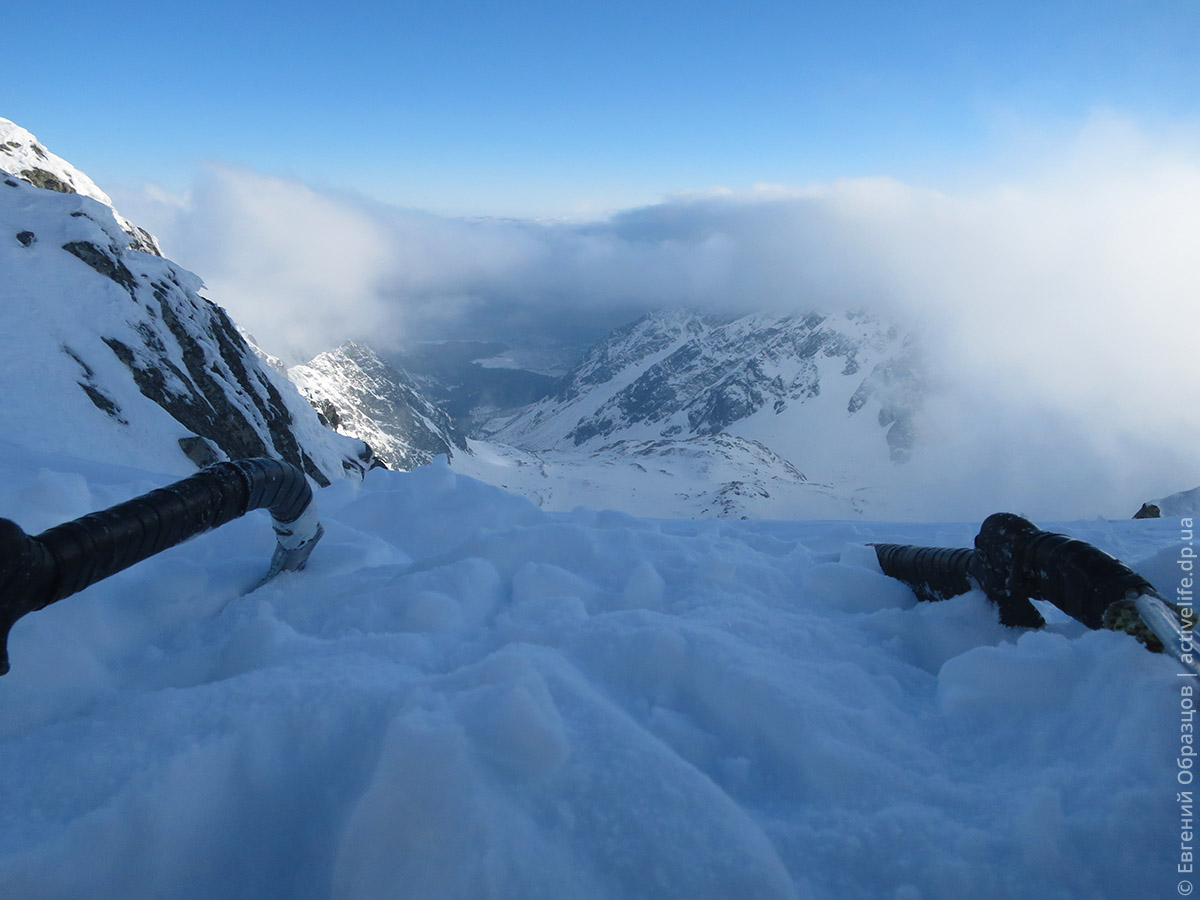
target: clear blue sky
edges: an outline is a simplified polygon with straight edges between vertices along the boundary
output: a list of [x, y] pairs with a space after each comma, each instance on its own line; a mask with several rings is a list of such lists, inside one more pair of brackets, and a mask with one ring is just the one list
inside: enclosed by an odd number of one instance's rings
[[663, 193], [768, 182], [800, 185], [841, 176], [885, 175], [928, 183], [985, 155], [1006, 127], [1068, 128], [1101, 109], [1155, 123], [1197, 122], [1200, 99], [1200, 0], [1045, 0], [1041, 2], [823, 2], [593, 2], [586, 0], [483, 2], [151, 2], [126, 0], [117, 4], [54, 2], [5, 17], [2, 68], [6, 87], [0, 113], [28, 128], [106, 187], [131, 186], [146, 179], [179, 191], [204, 160], [216, 159], [425, 208], [488, 213], [567, 213], [587, 202], [610, 208], [655, 199]]

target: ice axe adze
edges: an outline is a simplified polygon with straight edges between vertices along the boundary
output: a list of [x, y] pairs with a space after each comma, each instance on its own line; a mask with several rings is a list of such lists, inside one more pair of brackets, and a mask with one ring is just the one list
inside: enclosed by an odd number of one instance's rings
[[267, 574], [255, 588], [283, 571], [302, 569], [322, 533], [312, 491], [303, 473], [291, 464], [268, 458], [254, 458], [213, 464], [194, 475], [102, 511], [95, 512], [31, 536], [10, 520], [0, 518], [0, 676], [8, 671], [7, 638], [14, 623], [23, 616], [76, 593], [93, 584], [196, 535], [223, 525], [254, 509], [267, 508], [271, 513], [277, 542]]
[[1044, 531], [1022, 517], [1009, 513], [997, 513], [985, 519], [972, 548], [937, 548], [892, 544], [872, 544], [883, 573], [908, 583], [920, 600], [938, 601], [979, 587], [998, 608], [1003, 625], [1041, 627], [1046, 623], [1030, 599], [1046, 601], [1092, 629], [1105, 628], [1130, 632], [1155, 652], [1168, 652], [1192, 672], [1200, 673], [1192, 643], [1193, 609], [1169, 604], [1147, 580], [1115, 558], [1088, 543], [1061, 534]]

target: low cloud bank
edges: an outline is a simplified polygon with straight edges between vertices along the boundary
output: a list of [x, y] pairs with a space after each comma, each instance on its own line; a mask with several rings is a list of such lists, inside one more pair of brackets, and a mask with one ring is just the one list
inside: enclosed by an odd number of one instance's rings
[[925, 424], [938, 468], [927, 475], [947, 485], [942, 511], [975, 506], [951, 501], [1000, 495], [1033, 511], [1081, 512], [1080, 497], [1102, 491], [1123, 503], [1200, 484], [1200, 435], [1195, 394], [1200, 291], [1200, 144], [1186, 136], [1151, 136], [1124, 122], [1095, 120], [1017, 180], [942, 191], [883, 179], [853, 179], [801, 189], [773, 188], [678, 197], [588, 224], [452, 219], [382, 205], [241, 169], [211, 166], [185, 198], [122, 203], [128, 214], [160, 232], [166, 252], [205, 277], [210, 292], [270, 350], [300, 359], [354, 337], [387, 342], [447, 336], [488, 337], [610, 327], [650, 309], [685, 304], [729, 312], [870, 307], [923, 331], [941, 388]]

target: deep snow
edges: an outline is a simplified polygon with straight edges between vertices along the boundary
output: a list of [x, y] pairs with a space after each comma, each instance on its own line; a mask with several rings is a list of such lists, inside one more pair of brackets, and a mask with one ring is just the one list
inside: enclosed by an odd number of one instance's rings
[[[17, 623], [11, 638], [12, 673], [0, 680], [0, 877], [5, 898], [728, 898], [1127, 898], [1175, 895], [1180, 836], [1175, 760], [1180, 748], [1180, 682], [1173, 664], [1126, 637], [1061, 621], [1037, 634], [1005, 629], [979, 593], [928, 605], [876, 570], [867, 540], [967, 545], [978, 525], [643, 520], [612, 512], [550, 513], [436, 463], [405, 474], [378, 470], [317, 492], [326, 534], [303, 573], [285, 574], [250, 596], [237, 595], [264, 572], [274, 539], [264, 511], [201, 537]], [[0, 445], [0, 509], [31, 532], [162, 484], [171, 477]], [[1180, 520], [1165, 519], [1059, 525], [1131, 562], [1169, 595], [1177, 587]]]

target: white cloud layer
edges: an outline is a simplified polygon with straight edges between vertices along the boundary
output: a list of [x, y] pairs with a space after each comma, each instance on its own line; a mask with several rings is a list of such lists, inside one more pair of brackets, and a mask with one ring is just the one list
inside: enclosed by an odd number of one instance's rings
[[652, 307], [690, 304], [723, 310], [868, 306], [916, 324], [924, 331], [945, 387], [927, 427], [960, 457], [973, 453], [968, 475], [990, 471], [1006, 491], [1023, 484], [1022, 498], [1073, 496], [1107, 479], [1113, 491], [1174, 491], [1199, 484], [1196, 351], [1200, 329], [1200, 145], [1188, 135], [1154, 136], [1118, 120], [1099, 118], [1025, 170], [1021, 178], [948, 191], [913, 186], [886, 179], [854, 179], [811, 187], [678, 197], [590, 224], [452, 219], [388, 207], [240, 169], [210, 167], [185, 199], [122, 199], [128, 215], [158, 231], [168, 253], [203, 276], [212, 295], [272, 351], [301, 357], [357, 336], [384, 342], [449, 334], [493, 337], [573, 322], [610, 326]]

